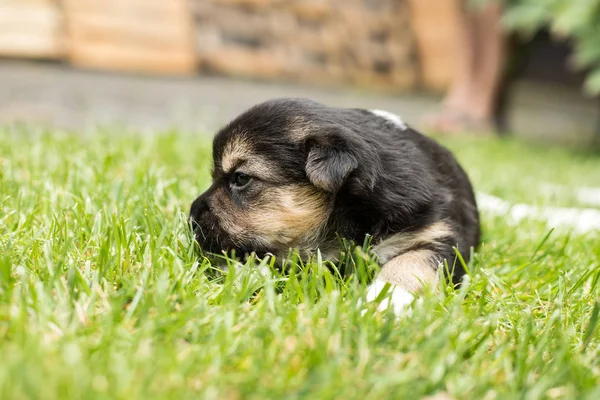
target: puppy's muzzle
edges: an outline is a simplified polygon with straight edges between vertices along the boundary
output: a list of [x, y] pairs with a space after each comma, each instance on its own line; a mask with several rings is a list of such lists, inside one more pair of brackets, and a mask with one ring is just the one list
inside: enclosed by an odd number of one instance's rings
[[238, 253], [243, 253], [242, 249], [236, 247], [228, 234], [222, 228], [219, 220], [210, 206], [209, 197], [210, 199], [210, 192], [205, 192], [193, 202], [190, 211], [189, 222], [192, 227], [196, 240], [202, 250], [212, 253], [219, 253], [226, 251], [234, 250]]
[[207, 199], [205, 195], [201, 195], [191, 205], [189, 217], [189, 222], [195, 235], [196, 240], [202, 248], [212, 247], [211, 244], [213, 241], [211, 237], [210, 231], [213, 230], [209, 221], [211, 219], [210, 212], [210, 208]]
[[205, 195], [200, 195], [192, 204], [190, 210], [190, 221], [199, 221], [201, 216], [210, 210], [209, 205], [207, 199]]

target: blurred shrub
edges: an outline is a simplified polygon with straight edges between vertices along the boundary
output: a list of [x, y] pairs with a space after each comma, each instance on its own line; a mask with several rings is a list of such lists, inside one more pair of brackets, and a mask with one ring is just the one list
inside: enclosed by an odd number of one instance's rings
[[505, 8], [504, 15], [504, 22], [512, 30], [531, 35], [543, 27], [549, 27], [552, 33], [559, 37], [568, 37], [573, 41], [575, 65], [579, 68], [589, 69], [585, 87], [588, 92], [593, 95], [600, 95], [600, 0], [470, 0], [475, 6], [493, 2], [502, 2]]

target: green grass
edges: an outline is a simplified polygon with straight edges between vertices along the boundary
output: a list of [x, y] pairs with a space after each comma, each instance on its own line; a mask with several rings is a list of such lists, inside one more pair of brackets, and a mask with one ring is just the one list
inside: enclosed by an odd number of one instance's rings
[[[318, 260], [294, 267], [295, 272], [284, 276], [266, 263], [249, 262], [227, 274], [217, 274], [206, 259], [198, 259], [184, 220], [190, 203], [209, 183], [210, 145], [208, 138], [184, 133], [146, 136], [112, 130], [73, 135], [13, 127], [0, 130], [0, 399], [96, 399], [200, 398], [204, 399], [323, 398], [340, 399], [417, 398], [442, 392], [459, 399], [600, 398], [600, 345], [597, 302], [600, 296], [600, 234], [579, 235], [548, 231], [543, 224], [532, 221], [509, 226], [503, 218], [483, 216], [484, 242], [470, 267], [470, 279], [459, 292], [445, 287], [438, 293], [427, 293], [410, 318], [398, 319], [358, 304], [367, 286], [362, 273], [343, 278]], [[458, 155], [479, 189], [516, 201], [572, 203], [572, 198], [546, 199], [536, 191], [541, 183], [600, 185], [600, 163], [597, 156], [527, 146], [513, 141], [500, 142], [464, 140], [447, 143]], [[358, 250], [348, 263], [355, 263], [358, 271], [371, 272], [376, 266]]]

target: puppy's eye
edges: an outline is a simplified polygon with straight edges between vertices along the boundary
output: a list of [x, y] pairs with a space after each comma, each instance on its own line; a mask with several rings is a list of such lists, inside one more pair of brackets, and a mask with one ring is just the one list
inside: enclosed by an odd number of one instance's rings
[[241, 188], [246, 186], [250, 182], [252, 178], [248, 175], [240, 172], [235, 172], [232, 177], [232, 185], [237, 188]]

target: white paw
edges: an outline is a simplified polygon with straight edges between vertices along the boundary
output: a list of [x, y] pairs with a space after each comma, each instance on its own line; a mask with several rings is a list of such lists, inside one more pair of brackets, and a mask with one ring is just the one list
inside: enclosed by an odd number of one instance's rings
[[380, 311], [384, 311], [391, 308], [396, 316], [404, 316], [402, 315], [410, 316], [412, 312], [410, 307], [415, 298], [412, 294], [396, 285], [394, 285], [382, 280], [376, 279], [369, 287], [367, 290], [366, 297], [367, 302], [375, 301], [385, 288], [389, 286], [384, 298], [380, 302], [377, 309]]

